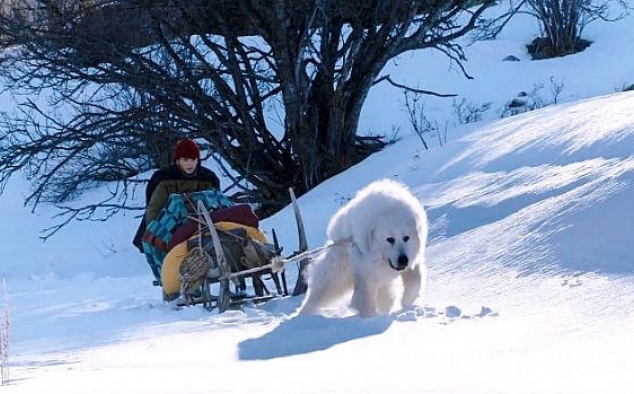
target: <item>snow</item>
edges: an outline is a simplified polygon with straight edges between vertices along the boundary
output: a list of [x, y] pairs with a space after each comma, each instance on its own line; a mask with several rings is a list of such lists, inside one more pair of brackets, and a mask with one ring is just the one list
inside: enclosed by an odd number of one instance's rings
[[[426, 291], [418, 306], [377, 318], [295, 316], [302, 297], [288, 297], [219, 314], [196, 307], [174, 310], [161, 303], [160, 290], [151, 286], [151, 273], [143, 258], [130, 243], [139, 220], [134, 214], [120, 214], [105, 223], [74, 222], [43, 243], [40, 231], [55, 224], [55, 208], [43, 206], [33, 213], [21, 204], [29, 185], [25, 179], [13, 178], [2, 196], [0, 207], [0, 276], [6, 280], [11, 311], [10, 379], [1, 394], [48, 392], [82, 393], [470, 393], [627, 393], [634, 387], [631, 367], [634, 363], [634, 209], [634, 92], [616, 92], [616, 87], [634, 83], [634, 15], [614, 23], [596, 22], [588, 26], [585, 36], [595, 42], [583, 53], [556, 59], [531, 62], [523, 48], [537, 33], [537, 22], [525, 16], [511, 23], [498, 40], [477, 43], [466, 48], [468, 72], [476, 79], [464, 80], [439, 53], [422, 52], [406, 56], [385, 72], [398, 73], [399, 82], [420, 83], [421, 88], [457, 93], [473, 102], [494, 102], [492, 111], [483, 122], [459, 126], [451, 116], [451, 99], [428, 98], [425, 105], [430, 117], [449, 122], [448, 141], [427, 151], [409, 128], [400, 101], [403, 95], [383, 84], [375, 87], [363, 112], [362, 128], [387, 131], [400, 123], [402, 140], [299, 198], [311, 249], [324, 243], [328, 218], [363, 185], [385, 176], [404, 181], [428, 209], [431, 228], [427, 253], [429, 276]], [[565, 80], [559, 104], [500, 120], [494, 110], [534, 85]], [[261, 223], [264, 231], [275, 229], [287, 252], [298, 248], [293, 212], [289, 207]], [[289, 285], [296, 281], [296, 266], [289, 265]], [[512, 53], [521, 62], [501, 62]], [[541, 93], [549, 100], [547, 86]]]

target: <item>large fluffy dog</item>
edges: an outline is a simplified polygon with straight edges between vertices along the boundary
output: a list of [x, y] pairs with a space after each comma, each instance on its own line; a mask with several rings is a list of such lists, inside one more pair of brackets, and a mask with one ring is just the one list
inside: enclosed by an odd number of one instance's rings
[[364, 317], [389, 313], [395, 305], [396, 298], [400, 295], [400, 304], [404, 307], [411, 305], [419, 296], [425, 279], [424, 253], [427, 236], [427, 219], [425, 211], [421, 204], [403, 184], [387, 179], [372, 183], [361, 190], [330, 219], [327, 232], [329, 246], [307, 269], [308, 292], [300, 310], [301, 314], [314, 314], [326, 307], [331, 306], [352, 290], [351, 307]]

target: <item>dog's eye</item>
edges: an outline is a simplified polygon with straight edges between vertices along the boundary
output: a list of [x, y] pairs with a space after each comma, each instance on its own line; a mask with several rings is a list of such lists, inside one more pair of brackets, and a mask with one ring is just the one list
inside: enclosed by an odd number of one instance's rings
[[408, 242], [410, 238], [409, 236], [404, 236], [403, 239], [404, 242]]
[[388, 237], [386, 240], [388, 243], [393, 244], [395, 243], [395, 238], [393, 237]]

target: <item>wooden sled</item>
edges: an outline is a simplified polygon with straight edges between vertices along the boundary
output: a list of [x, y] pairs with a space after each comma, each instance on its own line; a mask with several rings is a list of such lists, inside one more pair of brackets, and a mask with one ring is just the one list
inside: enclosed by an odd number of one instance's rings
[[[217, 229], [210, 217], [209, 212], [201, 200], [197, 203], [196, 210], [201, 226], [199, 233], [200, 245], [189, 252], [188, 257], [179, 267], [179, 277], [181, 281], [180, 297], [176, 300], [171, 301], [174, 305], [181, 306], [202, 304], [205, 309], [212, 310], [216, 308], [220, 314], [228, 309], [241, 306], [247, 303], [261, 303], [272, 299], [289, 295], [285, 272], [285, 263], [293, 261], [293, 257], [299, 256], [304, 264], [306, 259], [301, 257], [307, 250], [307, 241], [302, 219], [294, 193], [291, 188], [290, 193], [298, 229], [300, 250], [284, 259], [274, 229], [272, 233], [274, 243], [265, 245], [257, 244], [256, 252], [260, 253], [259, 258], [267, 260], [266, 264], [248, 268], [248, 264], [237, 265], [230, 252], [231, 235]], [[203, 247], [202, 229], [209, 233], [213, 247], [213, 251]], [[251, 281], [255, 294], [246, 295], [246, 292], [232, 291], [232, 287], [237, 290], [246, 289], [246, 280]], [[266, 284], [267, 279], [272, 281], [275, 289], [271, 291]], [[212, 286], [217, 284], [217, 292], [212, 294]]]

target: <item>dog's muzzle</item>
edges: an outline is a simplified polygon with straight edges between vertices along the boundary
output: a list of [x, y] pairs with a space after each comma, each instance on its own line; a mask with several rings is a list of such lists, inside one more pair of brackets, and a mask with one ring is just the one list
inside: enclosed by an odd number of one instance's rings
[[408, 256], [404, 254], [400, 254], [397, 259], [396, 264], [391, 260], [393, 259], [388, 259], [390, 266], [394, 269], [398, 271], [404, 270], [407, 266], [409, 261]]

